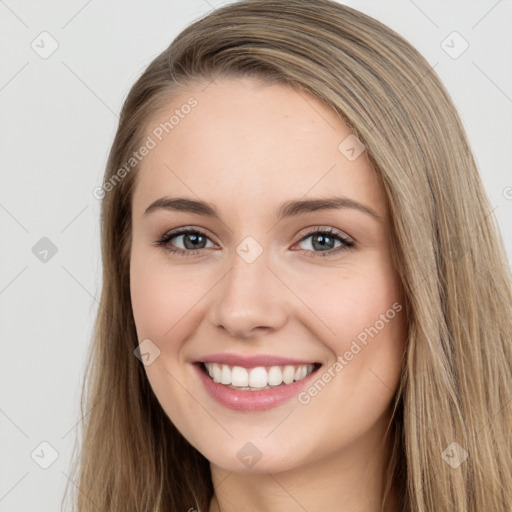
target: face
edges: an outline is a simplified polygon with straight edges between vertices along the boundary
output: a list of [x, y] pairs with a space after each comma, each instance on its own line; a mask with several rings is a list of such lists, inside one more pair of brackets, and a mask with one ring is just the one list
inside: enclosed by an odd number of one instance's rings
[[[176, 98], [148, 124], [148, 134], [156, 144], [142, 161], [132, 201], [132, 235], [130, 278], [132, 306], [139, 342], [150, 355], [144, 367], [153, 390], [166, 414], [192, 445], [216, 466], [239, 472], [277, 472], [296, 468], [361, 447], [379, 446], [389, 417], [389, 407], [398, 384], [406, 337], [402, 294], [390, 255], [389, 216], [384, 191], [370, 164], [366, 153], [336, 114], [314, 98], [283, 85], [264, 85], [252, 79], [221, 79], [205, 87], [194, 86]], [[168, 134], [160, 127], [177, 109], [181, 114]]]

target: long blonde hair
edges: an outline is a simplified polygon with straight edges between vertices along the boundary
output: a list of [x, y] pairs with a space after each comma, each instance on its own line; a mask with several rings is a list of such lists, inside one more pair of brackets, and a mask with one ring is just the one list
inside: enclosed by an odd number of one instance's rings
[[[267, 82], [283, 83], [301, 92], [312, 94], [334, 110], [365, 145], [374, 170], [384, 186], [391, 212], [392, 256], [405, 290], [408, 325], [408, 340], [401, 380], [393, 404], [393, 448], [389, 463], [387, 491], [397, 488], [400, 500], [398, 511], [510, 512], [512, 508], [512, 297], [510, 273], [502, 242], [470, 148], [453, 103], [430, 65], [410, 44], [383, 24], [357, 11], [330, 0], [246, 0], [220, 8], [190, 25], [150, 64], [131, 89], [123, 107], [103, 180], [110, 183], [143, 139], [148, 122], [159, 109], [194, 81], [208, 81], [220, 76], [252, 76]], [[133, 355], [138, 343], [131, 307], [129, 280], [131, 229], [131, 202], [137, 170], [136, 166], [104, 194], [101, 214], [103, 277], [101, 299], [82, 392], [82, 445], [73, 465], [74, 508], [81, 512], [104, 511], [182, 512], [193, 508], [207, 512], [213, 491], [208, 461], [183, 438], [162, 410], [149, 385], [141, 362]], [[461, 464], [449, 463], [455, 455]], [[381, 510], [386, 510], [387, 492]]]

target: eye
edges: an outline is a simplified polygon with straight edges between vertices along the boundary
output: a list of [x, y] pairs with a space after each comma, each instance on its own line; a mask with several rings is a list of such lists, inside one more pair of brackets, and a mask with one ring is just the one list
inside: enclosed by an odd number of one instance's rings
[[[298, 242], [300, 244], [311, 237], [311, 241], [308, 245], [313, 249], [305, 250], [300, 251], [304, 253], [309, 253], [314, 257], [327, 257], [336, 255], [341, 252], [349, 249], [354, 246], [354, 242], [332, 228], [324, 229], [318, 228], [314, 231], [310, 232], [306, 235]], [[334, 247], [337, 241], [340, 245], [338, 247]]]
[[[209, 237], [204, 233], [196, 229], [186, 228], [173, 232], [167, 233], [159, 240], [155, 244], [155, 245], [164, 249], [165, 251], [183, 256], [193, 256], [199, 253], [201, 249], [205, 249], [205, 244]], [[184, 249], [177, 247], [170, 243], [173, 239], [182, 237], [182, 242], [184, 246]]]
[[[170, 253], [188, 257], [197, 255], [203, 250], [210, 239], [205, 233], [197, 229], [191, 228], [184, 228], [176, 231], [164, 234], [162, 238], [156, 241], [155, 245]], [[319, 228], [306, 234], [298, 243], [299, 245], [311, 237], [312, 241], [308, 244], [312, 249], [301, 249], [300, 252], [317, 257], [324, 257], [333, 256], [354, 246], [354, 242], [342, 234], [331, 228], [326, 229]], [[183, 248], [177, 247], [170, 241], [182, 238]], [[338, 247], [334, 247], [336, 243], [339, 243]]]

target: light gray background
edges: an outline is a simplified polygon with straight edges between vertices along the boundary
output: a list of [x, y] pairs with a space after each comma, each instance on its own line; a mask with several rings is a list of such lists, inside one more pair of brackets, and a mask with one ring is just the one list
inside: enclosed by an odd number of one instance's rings
[[[76, 0], [65, 2], [0, 1], [0, 125], [2, 185], [0, 189], [0, 220], [2, 243], [0, 266], [0, 430], [1, 434], [0, 511], [57, 511], [68, 478], [70, 458], [79, 420], [78, 407], [86, 351], [91, 335], [101, 284], [99, 240], [99, 201], [92, 196], [93, 189], [101, 184], [106, 158], [114, 135], [122, 102], [135, 79], [155, 56], [167, 47], [180, 30], [198, 17], [225, 3], [211, 0], [125, 1]], [[355, 0], [344, 2], [380, 20], [407, 38], [432, 63], [449, 91], [461, 115], [480, 168], [481, 175], [512, 260], [512, 61], [511, 0], [444, 1], [410, 0], [383, 1]], [[45, 236], [57, 247], [57, 253], [42, 263], [31, 249]], [[38, 36], [45, 30], [58, 42], [58, 49], [44, 60], [30, 45], [37, 45], [40, 52], [51, 48], [49, 36]], [[470, 44], [467, 50], [455, 59], [463, 41], [454, 36], [445, 39], [455, 30]], [[52, 462], [52, 449], [39, 443], [48, 442], [59, 455], [46, 470], [39, 466]], [[451, 56], [441, 46], [452, 45]]]

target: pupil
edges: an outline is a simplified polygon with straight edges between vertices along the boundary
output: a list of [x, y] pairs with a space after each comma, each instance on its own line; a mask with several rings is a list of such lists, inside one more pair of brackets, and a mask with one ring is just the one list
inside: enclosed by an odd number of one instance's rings
[[[194, 234], [186, 234], [184, 238], [184, 244], [186, 248], [191, 249], [196, 249], [198, 248], [197, 244], [199, 239], [204, 238], [202, 235]], [[193, 240], [192, 244], [187, 243], [189, 239]], [[199, 247], [202, 248], [204, 247]]]
[[[313, 237], [313, 246], [315, 249], [320, 248], [333, 248], [329, 246], [333, 245], [332, 244], [333, 238], [325, 235], [317, 235]], [[318, 247], [317, 247], [315, 242], [318, 240], [323, 240], [322, 242], [318, 242]], [[331, 241], [331, 244], [329, 244], [324, 241]]]

